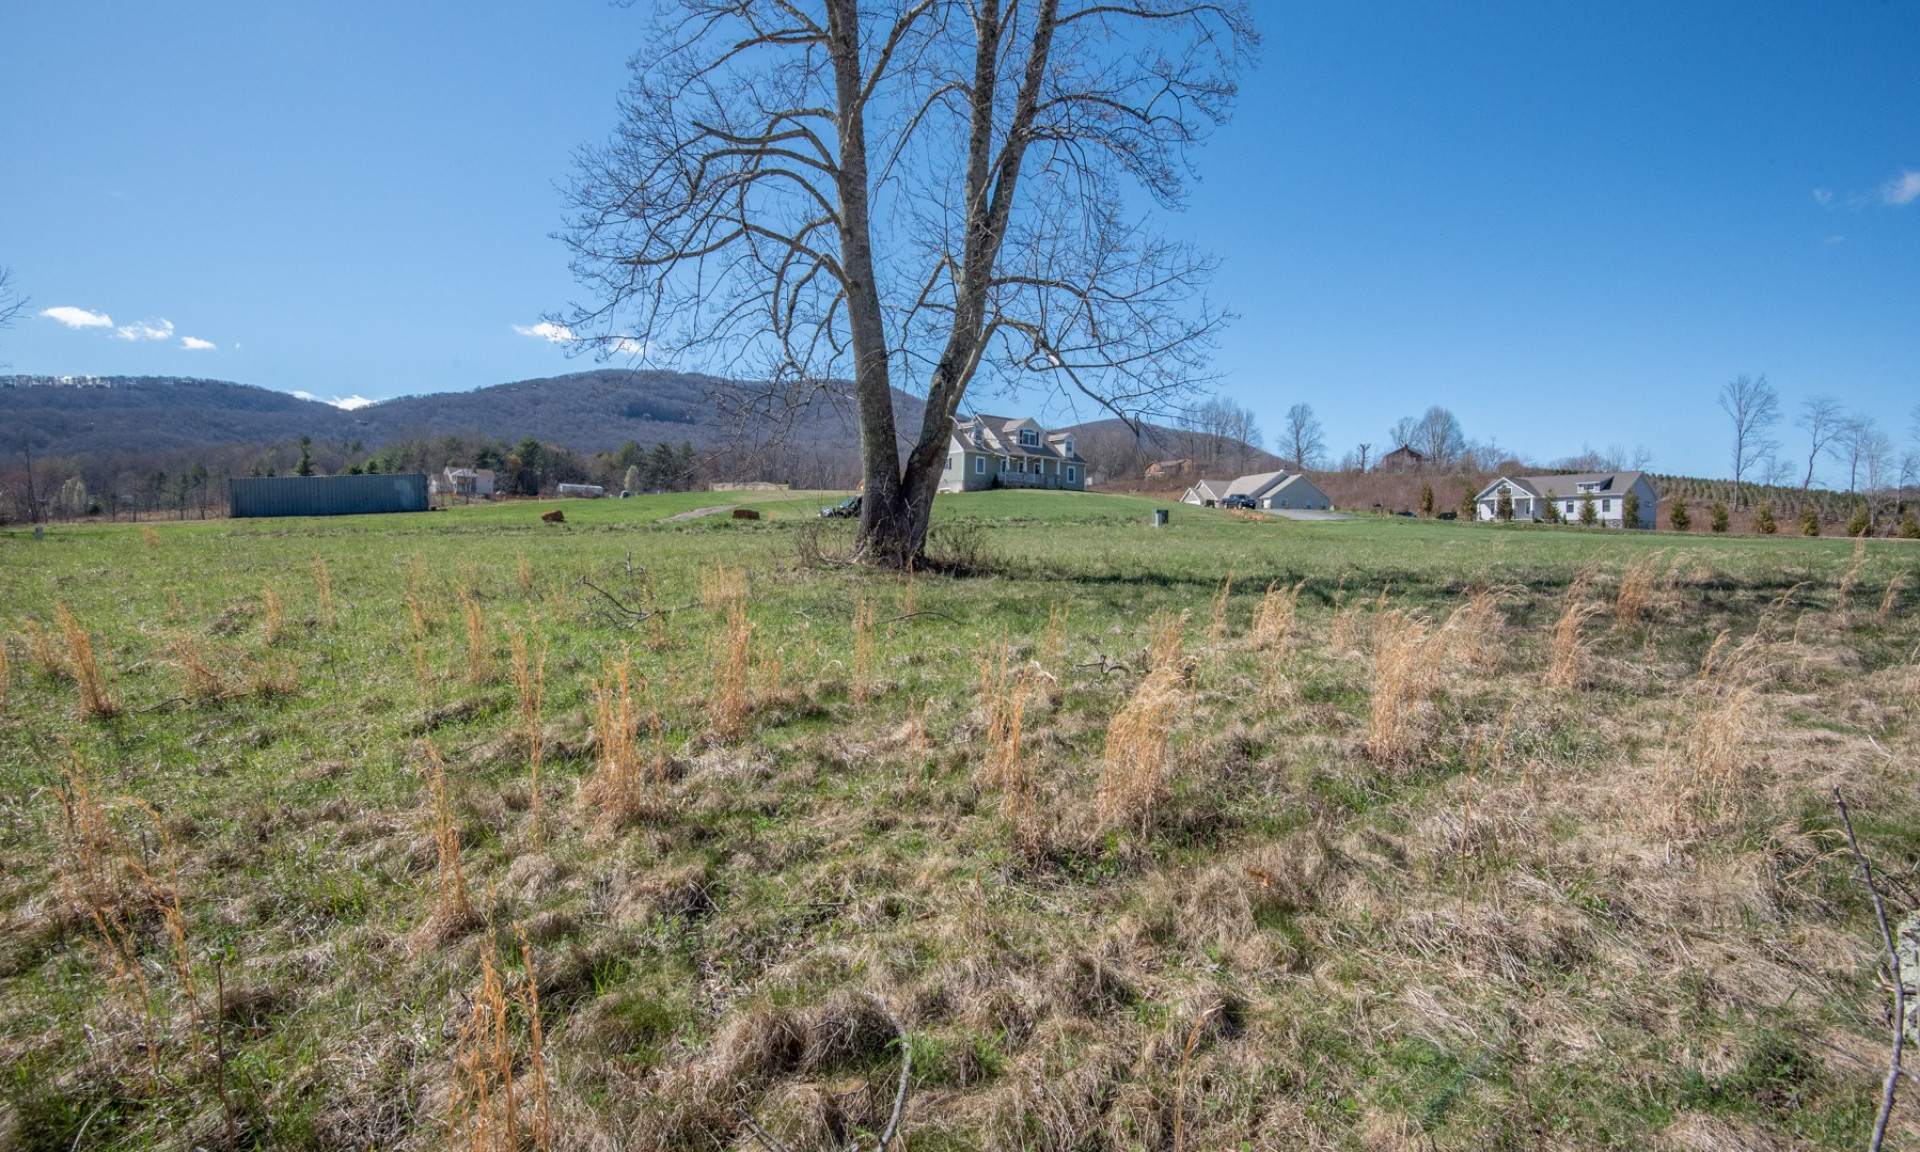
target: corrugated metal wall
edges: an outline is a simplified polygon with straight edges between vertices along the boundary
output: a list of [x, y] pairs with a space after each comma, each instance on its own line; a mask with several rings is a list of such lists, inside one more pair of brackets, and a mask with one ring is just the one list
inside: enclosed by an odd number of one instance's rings
[[234, 517], [319, 516], [418, 511], [428, 510], [428, 477], [421, 473], [322, 477], [235, 478], [229, 480], [230, 515]]

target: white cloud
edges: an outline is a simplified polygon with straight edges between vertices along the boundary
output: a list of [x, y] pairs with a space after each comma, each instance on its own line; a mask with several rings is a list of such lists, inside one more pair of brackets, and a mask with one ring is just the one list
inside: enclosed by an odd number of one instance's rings
[[1904, 206], [1920, 198], [1920, 171], [1909, 170], [1902, 173], [1900, 177], [1887, 181], [1880, 190], [1881, 203], [1891, 206]]
[[291, 393], [296, 398], [308, 401], [318, 401], [320, 398], [313, 394], [305, 391], [296, 390]]
[[648, 343], [630, 338], [623, 337], [615, 340], [612, 345], [613, 351], [620, 354], [643, 355], [648, 349]]
[[532, 326], [513, 325], [513, 330], [520, 335], [537, 337], [556, 344], [574, 342], [578, 337], [567, 327], [543, 320]]
[[98, 327], [112, 327], [113, 323], [110, 316], [71, 306], [57, 306], [43, 310], [39, 316], [53, 320], [75, 330]]
[[181, 347], [190, 350], [213, 350], [217, 346], [212, 342], [189, 336], [182, 336]]
[[1834, 194], [1831, 190], [1817, 188], [1813, 191], [1812, 195], [1816, 202], [1822, 205], [1830, 205], [1834, 199]]
[[334, 406], [348, 411], [352, 411], [373, 405], [378, 401], [357, 395], [353, 395], [348, 397], [336, 399], [329, 402]]
[[172, 339], [174, 332], [174, 327], [170, 321], [163, 319], [143, 321], [116, 328], [115, 333], [119, 338], [131, 341]]

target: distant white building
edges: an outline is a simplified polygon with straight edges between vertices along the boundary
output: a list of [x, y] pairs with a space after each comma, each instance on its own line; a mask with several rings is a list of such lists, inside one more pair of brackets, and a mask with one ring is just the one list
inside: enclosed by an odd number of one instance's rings
[[1187, 490], [1181, 499], [1186, 503], [1207, 506], [1220, 506], [1230, 496], [1245, 495], [1259, 508], [1273, 510], [1331, 510], [1331, 499], [1304, 474], [1283, 469], [1278, 471], [1248, 475], [1232, 480], [1201, 480]]
[[1503, 493], [1511, 502], [1513, 520], [1540, 521], [1547, 519], [1549, 507], [1565, 522], [1581, 523], [1581, 509], [1590, 499], [1598, 523], [1611, 527], [1623, 527], [1627, 494], [1632, 491], [1638, 498], [1638, 521], [1628, 527], [1651, 529], [1657, 524], [1658, 492], [1644, 473], [1635, 470], [1609, 473], [1579, 473], [1497, 478], [1475, 496], [1476, 518], [1484, 522], [1500, 519], [1500, 503]]

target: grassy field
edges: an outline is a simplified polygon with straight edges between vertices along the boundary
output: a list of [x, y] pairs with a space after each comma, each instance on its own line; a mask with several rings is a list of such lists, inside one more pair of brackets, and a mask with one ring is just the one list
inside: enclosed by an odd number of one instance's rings
[[[1872, 909], [1837, 830], [1837, 785], [1900, 913], [1917, 903], [1920, 551], [1899, 542], [1697, 538], [1388, 520], [1303, 524], [1099, 494], [992, 493], [940, 498], [934, 551], [968, 571], [897, 578], [838, 563], [852, 529], [815, 518], [831, 494], [705, 493], [567, 504], [559, 526], [526, 502], [406, 516], [0, 531], [0, 1148], [749, 1148], [757, 1127], [792, 1150], [837, 1148], [888, 1126], [909, 1056], [897, 1149], [1863, 1148], [1878, 1100], [1889, 1014]], [[665, 517], [760, 494], [760, 521]], [[1903, 1140], [1920, 1138], [1911, 1085], [1893, 1121]]]

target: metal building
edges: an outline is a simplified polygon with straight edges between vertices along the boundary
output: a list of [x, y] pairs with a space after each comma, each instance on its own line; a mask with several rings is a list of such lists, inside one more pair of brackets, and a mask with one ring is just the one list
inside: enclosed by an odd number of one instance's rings
[[236, 478], [229, 479], [230, 516], [234, 517], [319, 516], [418, 511], [428, 510], [428, 477], [423, 474], [378, 474], [319, 477]]

